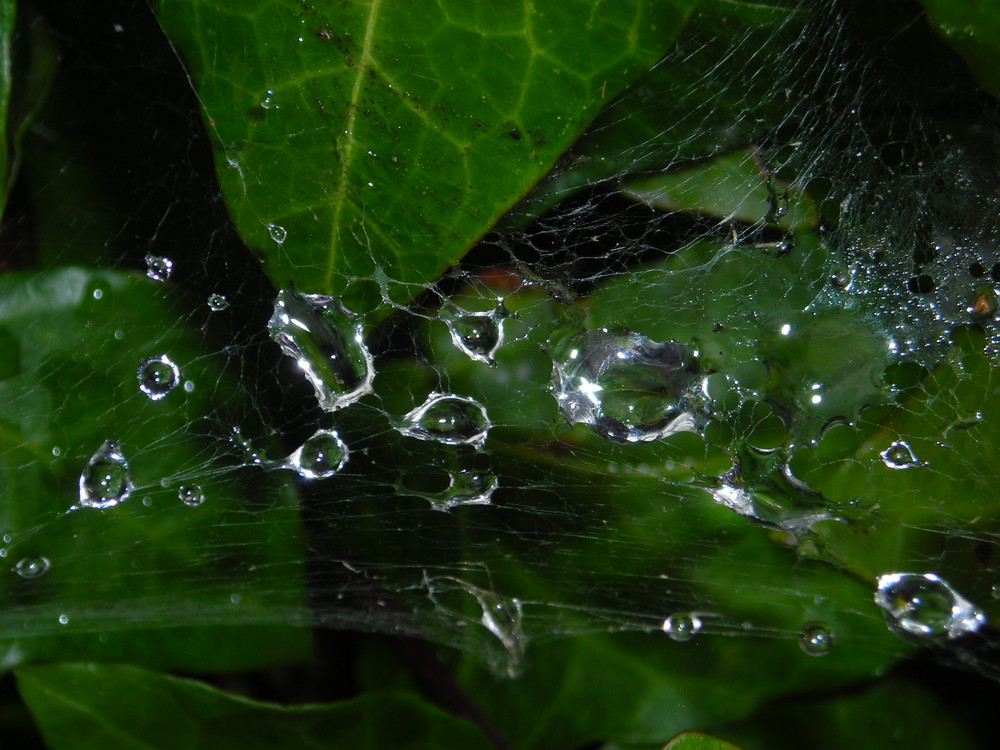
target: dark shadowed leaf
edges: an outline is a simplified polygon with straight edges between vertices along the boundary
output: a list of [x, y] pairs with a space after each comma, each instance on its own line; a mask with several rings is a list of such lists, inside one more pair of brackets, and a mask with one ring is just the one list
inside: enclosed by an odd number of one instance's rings
[[128, 666], [87, 664], [65, 664], [21, 668], [17, 673], [18, 687], [51, 750], [95, 750], [107, 748], [249, 750], [255, 748], [286, 749], [321, 748], [328, 750], [487, 750], [493, 746], [474, 725], [445, 713], [408, 693], [371, 693], [344, 703], [287, 707], [251, 701], [191, 680], [184, 680]]

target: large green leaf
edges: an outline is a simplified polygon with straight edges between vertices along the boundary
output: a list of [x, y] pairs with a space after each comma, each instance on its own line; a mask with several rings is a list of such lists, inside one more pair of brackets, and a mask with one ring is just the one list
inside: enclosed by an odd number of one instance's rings
[[[527, 5], [471, 0], [422, 1], [392, 4], [378, 0], [305, 4], [292, 0], [237, 3], [225, 0], [161, 0], [155, 4], [162, 25], [187, 62], [214, 140], [217, 169], [227, 204], [245, 241], [264, 256], [268, 272], [276, 286], [295, 285], [313, 292], [342, 292], [353, 278], [371, 276], [378, 268], [391, 280], [412, 285], [428, 284], [457, 259], [551, 167], [607, 100], [664, 54], [680, 29], [694, 0], [633, 0], [597, 5], [587, 0], [541, 0]], [[410, 286], [400, 296], [410, 297], [418, 289]]]
[[749, 750], [771, 750], [805, 748], [813, 750], [839, 750], [848, 747], [858, 750], [881, 750], [892, 747], [918, 747], [924, 750], [970, 750], [980, 746], [969, 722], [963, 721], [961, 710], [940, 700], [941, 690], [937, 695], [926, 687], [896, 674], [845, 693], [807, 696], [770, 706], [744, 724], [715, 732]]
[[246, 700], [191, 680], [184, 680], [128, 666], [88, 664], [65, 664], [22, 668], [17, 671], [18, 687], [51, 750], [101, 748], [143, 749], [208, 748], [228, 750], [324, 748], [328, 750], [382, 750], [389, 747], [404, 750], [487, 750], [492, 746], [480, 730], [406, 693], [373, 693], [339, 704], [285, 707]]
[[[287, 478], [275, 475], [256, 481], [235, 471], [240, 459], [226, 449], [227, 420], [239, 415], [241, 395], [221, 356], [207, 355], [203, 335], [184, 324], [190, 312], [171, 288], [134, 274], [67, 269], [36, 274], [16, 273], [0, 276], [0, 526], [5, 534], [1, 552], [7, 571], [0, 579], [0, 633], [6, 652], [5, 667], [30, 659], [99, 658], [195, 669], [247, 667], [298, 658], [308, 653], [309, 633], [284, 626], [304, 608], [296, 496]], [[131, 471], [134, 490], [116, 506], [72, 508], [81, 504], [80, 476], [105, 441], [116, 441]], [[177, 386], [157, 401], [141, 393], [136, 375], [142, 360], [167, 354], [180, 371]], [[178, 498], [182, 486], [201, 488], [206, 500], [193, 508]], [[250, 508], [255, 522], [245, 523]]]

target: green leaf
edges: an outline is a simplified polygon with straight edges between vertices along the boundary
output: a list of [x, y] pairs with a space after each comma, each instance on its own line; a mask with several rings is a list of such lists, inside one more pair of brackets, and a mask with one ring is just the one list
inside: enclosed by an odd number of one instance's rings
[[808, 11], [778, 2], [744, 2], [740, 0], [702, 0], [693, 11], [673, 50], [657, 65], [627, 87], [600, 115], [570, 150], [564, 162], [514, 213], [513, 219], [523, 220], [539, 214], [584, 185], [618, 177], [624, 172], [661, 169], [680, 162], [707, 157], [748, 144], [757, 135], [778, 126], [792, 115], [798, 101], [788, 99], [788, 81], [795, 80], [796, 71], [810, 56], [800, 52]]
[[605, 102], [661, 56], [679, 32], [694, 0], [630, 0], [597, 6], [587, 0], [540, 0], [528, 5], [466, 0], [424, 1], [391, 6], [380, 1], [307, 5], [291, 0], [247, 4], [212, 0], [161, 0], [155, 5], [162, 25], [187, 62], [214, 140], [217, 169], [227, 205], [245, 242], [263, 255], [271, 280], [280, 288], [291, 282], [311, 292], [342, 293], [352, 279], [379, 274], [404, 286], [400, 295], [408, 299], [420, 286], [434, 280], [541, 178], [594, 117]]
[[371, 693], [343, 703], [286, 707], [252, 701], [223, 692], [202, 683], [175, 678], [129, 666], [88, 664], [61, 664], [17, 669], [18, 687], [51, 750], [101, 748], [143, 749], [208, 748], [223, 750], [324, 748], [328, 750], [382, 750], [386, 748], [439, 750], [487, 750], [493, 746], [476, 726], [453, 717], [407, 693]]
[[[0, 631], [7, 668], [23, 660], [72, 658], [127, 659], [146, 664], [200, 670], [255, 666], [301, 658], [309, 653], [310, 633], [286, 625], [305, 608], [296, 496], [288, 476], [246, 477], [235, 471], [242, 460], [230, 448], [225, 431], [240, 412], [243, 397], [221, 355], [207, 354], [203, 335], [183, 323], [197, 319], [170, 287], [135, 274], [67, 269], [40, 273], [12, 273], [0, 277], [0, 523], [4, 536], [0, 582]], [[116, 441], [130, 468], [135, 489], [120, 504], [106, 508], [80, 507], [80, 476], [105, 441]], [[140, 391], [137, 376], [141, 360], [166, 354], [180, 370], [176, 387], [155, 402]], [[199, 486], [206, 495], [203, 504], [191, 508], [178, 498], [181, 486]], [[17, 573], [19, 567], [45, 559], [49, 568], [40, 575]], [[251, 509], [256, 523], [244, 522]]]
[[800, 230], [814, 226], [817, 219], [815, 207], [807, 195], [800, 190], [776, 182], [752, 152], [736, 152], [722, 156], [700, 165], [627, 182], [622, 189], [625, 195], [663, 211], [680, 211], [695, 212], [718, 219], [733, 220], [750, 224], [767, 223], [786, 229]]
[[667, 744], [663, 750], [739, 750], [736, 746], [714, 737], [698, 732], [684, 732], [676, 737]]
[[1000, 6], [994, 3], [971, 0], [919, 0], [927, 10], [928, 18], [944, 38], [965, 60], [982, 85], [995, 96], [1000, 96]]
[[[902, 676], [894, 675], [844, 694], [805, 696], [768, 707], [745, 724], [717, 730], [718, 734], [750, 750], [770, 750], [806, 748], [813, 750], [840, 750], [846, 747], [858, 750], [881, 750], [892, 747], [917, 747], [928, 750], [970, 750], [981, 747], [969, 722], [962, 719], [961, 708], [940, 699], [946, 688], [935, 691]], [[971, 704], [983, 706], [982, 698], [976, 698]], [[986, 727], [987, 734], [992, 735], [992, 728]]]

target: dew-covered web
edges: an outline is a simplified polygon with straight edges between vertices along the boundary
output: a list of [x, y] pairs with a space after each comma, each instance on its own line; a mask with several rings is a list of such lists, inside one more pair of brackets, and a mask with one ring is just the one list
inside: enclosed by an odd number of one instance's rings
[[[868, 35], [870, 16], [857, 4], [758, 5], [719, 2], [694, 13], [673, 51], [611, 103], [536, 189], [436, 284], [406, 286], [381, 269], [349, 281], [342, 299], [305, 288], [274, 289], [226, 220], [193, 96], [178, 72], [173, 100], [140, 99], [140, 106], [176, 120], [162, 153], [180, 154], [141, 197], [102, 193], [82, 198], [74, 223], [48, 232], [12, 207], [8, 222], [19, 243], [41, 247], [29, 263], [52, 269], [28, 284], [4, 287], [4, 338], [20, 348], [20, 372], [5, 374], [9, 417], [24, 441], [6, 442], [8, 498], [40, 497], [8, 513], [4, 555], [12, 568], [0, 624], [5, 634], [104, 633], [137, 625], [315, 625], [418, 635], [483, 657], [499, 671], [515, 673], [533, 645], [566, 635], [612, 631], [659, 632], [680, 644], [739, 636], [833, 658], [841, 647], [869, 655], [873, 670], [916, 642], [991, 675], [996, 481], [1000, 420], [994, 392], [998, 301], [996, 108], [918, 14], [880, 20], [890, 39]], [[69, 120], [54, 135], [52, 175], [93, 157], [86, 125]], [[68, 29], [55, 29], [71, 71], [93, 73], [101, 62], [75, 49]], [[22, 189], [40, 206], [59, 181], [42, 173]], [[277, 252], [297, 242], [294, 233], [262, 216]], [[107, 270], [84, 270], [97, 247]], [[115, 199], [128, 208], [98, 216]]]

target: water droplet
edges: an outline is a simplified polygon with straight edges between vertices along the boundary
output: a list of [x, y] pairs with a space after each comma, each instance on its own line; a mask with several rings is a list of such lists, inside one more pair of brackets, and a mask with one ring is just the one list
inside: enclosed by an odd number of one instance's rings
[[147, 275], [149, 278], [159, 282], [166, 282], [172, 273], [173, 263], [169, 258], [146, 254], [145, 261], [147, 265]]
[[264, 457], [258, 452], [244, 435], [239, 427], [233, 426], [232, 431], [231, 439], [234, 444], [241, 449], [246, 465], [262, 465], [264, 462]]
[[275, 98], [275, 93], [272, 89], [267, 89], [261, 98], [260, 103], [260, 107], [265, 110], [274, 108], [278, 108]]
[[652, 441], [680, 431], [696, 431], [698, 420], [689, 403], [698, 385], [697, 373], [685, 363], [687, 347], [673, 342], [656, 343], [638, 334], [623, 330], [600, 329], [585, 332], [568, 343], [566, 357], [553, 366], [553, 393], [564, 416], [570, 424], [585, 424], [608, 440], [619, 443]]
[[293, 289], [279, 291], [268, 327], [271, 337], [286, 355], [294, 359], [313, 387], [321, 408], [330, 412], [346, 407], [371, 392], [373, 375], [372, 358], [363, 342], [363, 327], [358, 316], [349, 312], [334, 299], [328, 296], [303, 294]]
[[103, 292], [104, 291], [99, 288], [98, 288], [93, 291], [92, 295], [95, 300], [100, 300], [103, 296]]
[[404, 435], [424, 440], [431, 440], [452, 445], [465, 444], [480, 448], [485, 441], [491, 424], [483, 406], [473, 399], [447, 394], [432, 392], [427, 398], [424, 403], [403, 417], [401, 426], [396, 428]]
[[890, 626], [910, 634], [925, 637], [941, 637], [955, 638], [964, 634], [977, 631], [985, 622], [985, 616], [972, 603], [965, 599], [948, 583], [935, 574], [894, 573], [879, 576], [874, 602], [885, 611]]
[[815, 622], [805, 625], [799, 635], [799, 644], [803, 652], [811, 656], [823, 656], [829, 653], [833, 645], [833, 635], [829, 628], [823, 623]]
[[165, 354], [155, 357], [147, 358], [141, 362], [137, 372], [137, 376], [140, 390], [152, 400], [157, 401], [163, 398], [177, 385], [180, 376], [179, 367]]
[[88, 462], [79, 479], [79, 507], [102, 509], [111, 508], [127, 500], [133, 488], [130, 470], [127, 462], [120, 450], [118, 443], [114, 441], [105, 441]]
[[211, 294], [208, 298], [207, 303], [209, 308], [214, 312], [223, 311], [229, 307], [229, 303], [225, 296], [218, 294]]
[[58, 620], [59, 624], [64, 625], [68, 624], [69, 620], [68, 616], [64, 614], [61, 614], [58, 618]]
[[456, 307], [443, 310], [441, 315], [447, 326], [454, 345], [473, 360], [493, 365], [495, 353], [503, 341], [503, 316], [500, 310], [480, 313], [469, 313]]
[[910, 447], [905, 441], [895, 441], [884, 451], [880, 453], [880, 456], [887, 467], [898, 470], [906, 469], [921, 465]]
[[282, 226], [271, 223], [266, 225], [271, 238], [274, 242], [280, 245], [284, 243], [287, 237], [287, 230]]
[[702, 622], [699, 616], [689, 613], [677, 613], [670, 616], [663, 622], [662, 629], [673, 641], [683, 642], [691, 640], [695, 635], [699, 633], [702, 627]]
[[446, 510], [463, 505], [490, 505], [492, 495], [499, 485], [497, 477], [489, 472], [477, 471], [464, 469], [449, 474], [450, 486], [438, 494], [421, 495], [431, 502], [433, 508], [440, 510]]
[[25, 579], [37, 579], [47, 573], [50, 567], [50, 562], [45, 556], [30, 556], [21, 559], [14, 568], [14, 571], [21, 577]]
[[206, 498], [203, 489], [197, 485], [185, 485], [178, 488], [178, 497], [186, 506], [195, 507], [202, 505]]
[[333, 430], [319, 430], [309, 438], [281, 464], [282, 468], [292, 469], [305, 479], [324, 479], [332, 476], [341, 470], [349, 458], [348, 447]]

